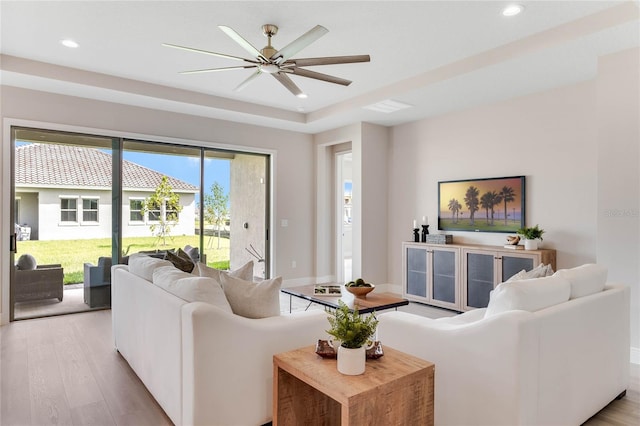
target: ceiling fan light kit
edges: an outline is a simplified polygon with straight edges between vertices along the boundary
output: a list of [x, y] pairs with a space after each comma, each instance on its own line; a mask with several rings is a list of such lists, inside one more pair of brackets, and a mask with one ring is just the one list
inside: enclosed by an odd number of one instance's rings
[[271, 24], [264, 24], [262, 28], [263, 33], [267, 38], [267, 45], [260, 51], [229, 26], [218, 26], [222, 31], [251, 55], [251, 59], [166, 43], [162, 46], [244, 62], [244, 65], [184, 71], [180, 74], [193, 74], [255, 68], [254, 72], [233, 90], [240, 91], [262, 74], [270, 74], [294, 95], [300, 98], [304, 98], [308, 96], [290, 79], [289, 74], [346, 86], [352, 84], [349, 80], [309, 70], [301, 67], [366, 62], [370, 61], [369, 55], [361, 55], [326, 57], [292, 59], [293, 56], [328, 32], [327, 28], [317, 25], [278, 51], [271, 44], [271, 38], [277, 34], [278, 26]]

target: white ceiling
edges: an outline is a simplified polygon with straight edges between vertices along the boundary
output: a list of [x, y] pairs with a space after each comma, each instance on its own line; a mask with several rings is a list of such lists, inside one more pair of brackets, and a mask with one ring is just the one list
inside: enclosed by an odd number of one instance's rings
[[[152, 1], [0, 1], [2, 85], [23, 87], [312, 133], [359, 121], [393, 125], [595, 78], [597, 57], [640, 45], [638, 0], [607, 1], [517, 1], [526, 7], [522, 14], [507, 19], [499, 12], [509, 1], [394, 1], [354, 2], [304, 1], [290, 2]], [[269, 75], [263, 75], [239, 93], [232, 90], [252, 72], [245, 70], [180, 76], [179, 71], [238, 65], [235, 61], [162, 47], [160, 43], [171, 43], [243, 57], [249, 56], [216, 26], [229, 25], [259, 49], [267, 44], [260, 27], [267, 23], [279, 25], [279, 31], [272, 41], [276, 48], [283, 47], [319, 23], [330, 31], [295, 57], [307, 57], [370, 54], [371, 63], [323, 66], [310, 69], [353, 80], [349, 87], [293, 76], [295, 83], [310, 96], [306, 99], [297, 99]], [[390, 98], [414, 107], [390, 114], [369, 111], [362, 107]], [[81, 45], [76, 50], [63, 47], [58, 41], [71, 37]]]

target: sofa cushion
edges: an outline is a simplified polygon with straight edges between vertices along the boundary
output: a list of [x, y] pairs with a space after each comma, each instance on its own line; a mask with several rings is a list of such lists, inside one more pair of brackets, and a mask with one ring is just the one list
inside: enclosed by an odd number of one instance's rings
[[510, 282], [533, 278], [538, 278], [553, 275], [554, 272], [551, 265], [545, 265], [541, 263], [540, 265], [529, 271], [524, 270], [524, 269], [514, 275], [504, 282]]
[[172, 263], [166, 260], [155, 258], [144, 254], [136, 253], [129, 257], [128, 267], [130, 272], [148, 281], [153, 281], [153, 273], [156, 268], [167, 266], [172, 266]]
[[185, 272], [189, 273], [193, 271], [195, 264], [188, 254], [181, 249], [179, 247], [176, 253], [169, 251], [166, 252], [166, 260], [170, 261], [175, 267]]
[[568, 301], [571, 289], [570, 283], [562, 277], [550, 276], [499, 284], [490, 294], [490, 300], [485, 313], [485, 318], [504, 312], [512, 310], [522, 310], [533, 312]]
[[22, 270], [35, 270], [37, 266], [37, 263], [35, 259], [32, 255], [28, 254], [24, 254], [19, 257], [19, 258], [16, 265], [17, 269]]
[[282, 281], [282, 277], [262, 281], [257, 283], [250, 281], [240, 279], [227, 274], [221, 274], [222, 286], [225, 294], [234, 313], [247, 318], [262, 318], [276, 316], [280, 315], [280, 289]]
[[570, 269], [565, 269], [557, 271], [554, 275], [565, 279], [570, 282], [571, 290], [570, 299], [574, 299], [596, 293], [602, 291], [606, 283], [608, 271], [606, 267], [595, 264], [586, 264]]
[[201, 276], [213, 278], [222, 284], [221, 275], [227, 275], [247, 281], [253, 281], [253, 268], [254, 264], [252, 259], [246, 263], [246, 264], [235, 270], [230, 272], [216, 269], [208, 266], [200, 262], [197, 264], [200, 277]]

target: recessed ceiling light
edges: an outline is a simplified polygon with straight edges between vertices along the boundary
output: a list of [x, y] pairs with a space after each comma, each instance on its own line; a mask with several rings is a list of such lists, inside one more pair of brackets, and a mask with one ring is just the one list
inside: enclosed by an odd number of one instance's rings
[[66, 47], [71, 48], [75, 48], [79, 47], [79, 44], [73, 40], [71, 39], [64, 39], [59, 42]]
[[508, 16], [508, 17], [517, 15], [521, 13], [524, 9], [524, 6], [518, 4], [514, 4], [508, 6], [504, 8], [502, 12], [503, 16]]
[[363, 107], [364, 109], [368, 109], [373, 111], [385, 113], [390, 113], [398, 111], [404, 109], [412, 107], [412, 105], [407, 104], [393, 100], [389, 99], [374, 104]]
[[308, 95], [304, 93], [299, 93], [301, 94], [295, 95], [299, 98], [304, 99], [308, 98]]

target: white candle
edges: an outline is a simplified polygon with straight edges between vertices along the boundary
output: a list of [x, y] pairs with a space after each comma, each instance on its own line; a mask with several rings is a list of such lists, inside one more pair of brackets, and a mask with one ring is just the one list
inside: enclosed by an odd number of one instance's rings
[[427, 222], [427, 218], [428, 220], [427, 216], [423, 216], [422, 219], [422, 224], [425, 224], [426, 226]]
[[414, 218], [413, 223], [413, 229], [417, 229], [417, 222]]

